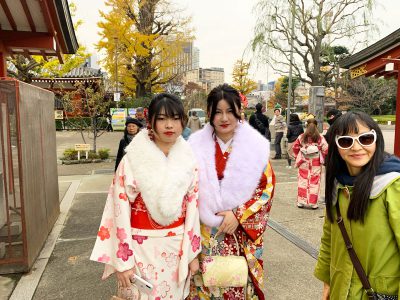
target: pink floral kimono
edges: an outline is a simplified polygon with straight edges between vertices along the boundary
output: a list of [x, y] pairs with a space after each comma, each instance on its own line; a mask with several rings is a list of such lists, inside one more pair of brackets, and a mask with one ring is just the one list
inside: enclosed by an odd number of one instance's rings
[[[303, 135], [302, 133], [293, 144], [293, 152], [296, 157], [296, 167], [298, 167], [298, 188], [297, 203], [299, 207], [306, 206], [310, 206], [313, 208], [318, 208], [318, 199], [320, 187], [321, 176], [323, 163], [328, 151], [328, 144], [321, 134], [317, 143], [310, 141], [307, 143], [302, 143]], [[308, 155], [302, 154], [304, 153], [308, 147], [315, 147], [319, 151], [314, 154]]]
[[190, 277], [188, 265], [197, 255], [201, 251], [198, 204], [198, 185], [197, 170], [193, 153], [187, 143], [180, 136], [166, 157], [149, 137], [144, 129], [135, 138], [126, 149], [127, 153], [120, 163], [110, 188], [95, 245], [90, 259], [105, 264], [103, 280], [116, 271], [122, 272], [134, 268], [138, 275], [153, 284], [154, 288], [151, 294], [138, 296], [135, 289], [123, 289], [122, 296], [127, 299], [183, 299], [188, 295]]

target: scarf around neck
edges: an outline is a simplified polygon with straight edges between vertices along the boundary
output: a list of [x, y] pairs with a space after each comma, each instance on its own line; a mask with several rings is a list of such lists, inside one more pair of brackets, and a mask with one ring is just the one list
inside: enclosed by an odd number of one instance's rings
[[[377, 172], [376, 175], [382, 175], [387, 174], [393, 172], [399, 172], [400, 174], [400, 159], [393, 155], [387, 155], [379, 167]], [[336, 175], [336, 180], [343, 185], [352, 186], [354, 185], [354, 182], [357, 176], [351, 176], [348, 171], [347, 167], [345, 167], [343, 172], [340, 173]]]

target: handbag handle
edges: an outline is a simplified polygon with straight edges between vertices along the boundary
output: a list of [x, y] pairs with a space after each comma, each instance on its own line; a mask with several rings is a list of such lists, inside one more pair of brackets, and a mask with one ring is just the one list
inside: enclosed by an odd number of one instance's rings
[[[215, 238], [216, 243], [210, 247], [210, 254], [208, 255], [212, 255], [213, 251], [212, 253], [213, 248], [216, 248], [218, 251], [218, 243], [219, 243], [217, 239], [217, 235], [214, 235], [214, 240]], [[234, 232], [232, 235], [234, 237], [237, 250], [237, 254], [240, 255], [240, 250], [238, 241], [236, 236]], [[216, 252], [217, 255], [220, 255], [220, 253]]]
[[367, 276], [362, 266], [361, 262], [360, 262], [351, 242], [344, 225], [342, 216], [341, 215], [339, 205], [339, 201], [336, 202], [337, 218], [337, 222], [347, 248], [350, 258], [364, 288], [369, 299], [373, 300], [376, 299], [374, 291], [371, 286]]

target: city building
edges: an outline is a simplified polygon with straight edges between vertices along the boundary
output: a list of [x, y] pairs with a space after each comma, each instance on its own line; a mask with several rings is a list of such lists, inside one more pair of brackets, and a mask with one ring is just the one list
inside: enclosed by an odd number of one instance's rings
[[185, 73], [184, 79], [184, 83], [192, 82], [197, 84], [202, 87], [205, 91], [207, 93], [217, 86], [224, 83], [224, 68], [198, 68], [196, 69], [190, 70]]

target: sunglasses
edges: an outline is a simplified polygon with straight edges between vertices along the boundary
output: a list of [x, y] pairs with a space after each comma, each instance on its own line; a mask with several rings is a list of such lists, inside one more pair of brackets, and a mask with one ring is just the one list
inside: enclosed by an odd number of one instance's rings
[[341, 136], [337, 135], [335, 138], [336, 143], [339, 148], [344, 149], [350, 149], [354, 144], [355, 140], [357, 140], [360, 145], [364, 147], [368, 147], [372, 145], [376, 142], [376, 138], [377, 138], [375, 130], [371, 130], [371, 131], [364, 133], [361, 134], [356, 137], [348, 136]]

